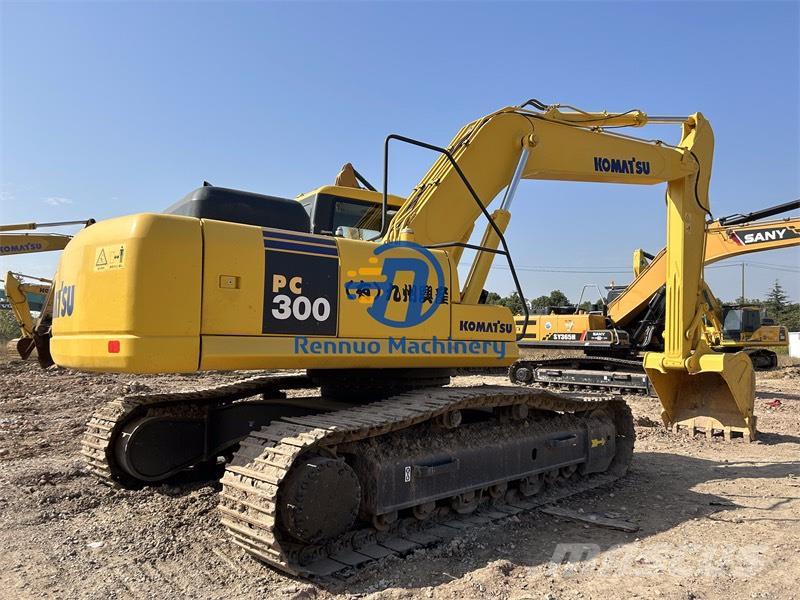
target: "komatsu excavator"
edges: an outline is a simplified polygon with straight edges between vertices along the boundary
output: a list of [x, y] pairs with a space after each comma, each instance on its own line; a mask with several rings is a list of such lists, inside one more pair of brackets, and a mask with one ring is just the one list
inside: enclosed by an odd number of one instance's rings
[[[9, 307], [20, 328], [20, 337], [12, 341], [21, 359], [27, 359], [36, 348], [37, 357], [42, 368], [53, 364], [49, 351], [50, 330], [52, 314], [52, 280], [20, 273], [8, 271], [5, 278], [5, 291]], [[94, 223], [94, 218], [83, 221], [71, 221], [44, 223], [33, 222], [5, 225], [0, 225], [0, 256], [6, 256], [63, 250], [73, 236], [59, 233], [22, 233], [20, 232], [53, 227], [76, 225], [88, 226]], [[38, 308], [39, 316], [34, 318], [29, 300], [29, 295], [44, 297]]]
[[[249, 554], [286, 572], [322, 576], [437, 541], [443, 529], [473, 526], [607, 483], [625, 474], [633, 453], [634, 431], [631, 412], [620, 398], [582, 398], [518, 386], [446, 387], [453, 368], [508, 366], [519, 357], [513, 317], [508, 308], [478, 302], [494, 255], [505, 257], [519, 289], [504, 232], [520, 178], [626, 184], [668, 184], [665, 351], [646, 354], [645, 365], [661, 400], [667, 425], [755, 437], [753, 370], [745, 354], [715, 354], [704, 341], [703, 252], [713, 149], [712, 128], [700, 112], [686, 117], [649, 117], [641, 111], [586, 113], [532, 101], [498, 110], [465, 126], [446, 149], [394, 134], [385, 139], [383, 192], [329, 185], [293, 201], [210, 186], [198, 189], [163, 214], [140, 214], [103, 221], [80, 232], [66, 248], [56, 277], [52, 353], [58, 365], [99, 372], [154, 373], [251, 369], [302, 369], [305, 374], [277, 373], [199, 392], [138, 394], [110, 400], [89, 421], [81, 450], [99, 479], [128, 488], [164, 480], [181, 471], [227, 456], [219, 509], [225, 530]], [[405, 200], [388, 195], [389, 149], [400, 142], [438, 153], [438, 159]], [[638, 139], [619, 131], [651, 123], [680, 124], [682, 135], [677, 145]], [[462, 286], [457, 267], [465, 247], [478, 251]], [[482, 215], [488, 222], [480, 245], [468, 243], [475, 222]], [[486, 207], [505, 189], [500, 207], [490, 214]]]
[[[517, 330], [522, 336], [518, 345], [528, 348], [584, 351], [584, 356], [549, 359], [524, 358], [516, 362], [508, 371], [512, 382], [528, 385], [535, 384], [553, 388], [650, 393], [650, 385], [638, 353], [663, 349], [663, 337], [665, 305], [666, 247], [654, 256], [638, 248], [633, 255], [634, 281], [627, 286], [612, 287], [602, 310], [578, 311], [573, 308], [550, 307], [543, 315], [531, 315], [523, 331], [524, 316], [514, 317]], [[800, 199], [742, 215], [734, 215], [709, 222], [706, 227], [705, 265], [737, 256], [800, 245], [800, 217], [766, 221], [761, 219], [800, 208]], [[769, 346], [788, 346], [788, 332], [784, 326], [767, 323], [758, 307], [724, 307], [704, 284], [703, 291], [704, 299], [711, 309], [705, 320], [705, 333], [708, 343], [714, 350], [727, 352], [745, 350], [757, 370], [777, 367], [777, 356]]]

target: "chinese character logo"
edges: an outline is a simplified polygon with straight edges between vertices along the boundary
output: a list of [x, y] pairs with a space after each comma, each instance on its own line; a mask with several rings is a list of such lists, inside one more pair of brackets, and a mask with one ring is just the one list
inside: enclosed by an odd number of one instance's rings
[[[403, 328], [419, 325], [431, 317], [439, 305], [448, 303], [448, 289], [445, 285], [445, 278], [441, 265], [429, 250], [413, 242], [397, 241], [377, 246], [369, 260], [370, 266], [347, 272], [351, 279], [345, 283], [345, 289], [348, 299], [370, 305], [366, 312], [375, 320], [390, 327]], [[391, 303], [402, 303], [406, 305], [405, 315], [402, 319], [391, 318], [388, 314]], [[406, 250], [400, 256], [393, 256], [398, 249]], [[411, 283], [400, 284], [401, 278], [408, 280], [410, 275]], [[428, 284], [432, 273], [435, 285]], [[377, 266], [381, 257], [383, 259], [381, 267]]]

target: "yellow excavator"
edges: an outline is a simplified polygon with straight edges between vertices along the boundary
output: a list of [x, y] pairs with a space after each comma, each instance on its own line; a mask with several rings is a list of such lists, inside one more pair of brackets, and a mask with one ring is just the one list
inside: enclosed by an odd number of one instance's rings
[[[340, 185], [319, 188], [296, 201], [212, 186], [200, 187], [162, 214], [135, 214], [98, 223], [76, 235], [62, 255], [55, 283], [52, 355], [60, 366], [100, 372], [159, 373], [244, 369], [305, 370], [302, 374], [280, 372], [202, 391], [136, 394], [110, 400], [90, 418], [81, 448], [93, 474], [112, 485], [138, 487], [226, 458], [219, 509], [224, 529], [249, 554], [284, 571], [302, 575], [328, 575], [440, 540], [444, 530], [484, 523], [613, 481], [625, 474], [634, 450], [632, 413], [621, 398], [585, 398], [518, 386], [447, 387], [452, 368], [509, 366], [519, 357], [513, 317], [508, 308], [479, 303], [493, 257], [505, 258], [522, 297], [504, 233], [520, 179], [535, 179], [667, 186], [667, 251], [665, 349], [645, 355], [645, 366], [662, 403], [667, 425], [755, 437], [753, 365], [744, 353], [715, 354], [704, 340], [703, 321], [710, 308], [702, 296], [705, 229], [713, 154], [713, 130], [703, 115], [651, 117], [640, 111], [591, 113], [532, 100], [491, 113], [466, 125], [446, 148], [394, 134], [385, 138], [383, 192]], [[439, 154], [432, 167], [405, 199], [388, 195], [390, 149], [400, 143]], [[678, 144], [634, 138], [620, 129], [659, 123], [680, 125]], [[465, 247], [477, 251], [465, 282], [459, 282], [458, 265]], [[487, 221], [480, 245], [469, 242], [476, 219]], [[499, 207], [490, 213], [487, 206], [503, 191]]]
[[[522, 335], [519, 345], [526, 348], [565, 350], [582, 350], [585, 355], [550, 359], [521, 359], [508, 370], [512, 382], [571, 390], [621, 391], [627, 393], [650, 393], [650, 385], [638, 353], [663, 347], [666, 256], [666, 247], [654, 256], [638, 248], [633, 255], [634, 281], [627, 286], [611, 286], [607, 297], [590, 310], [581, 310], [576, 306], [545, 308], [542, 314], [532, 315], [523, 331], [524, 316], [515, 317], [516, 331]], [[740, 255], [800, 245], [800, 217], [766, 221], [759, 220], [800, 208], [800, 199], [746, 214], [723, 217], [706, 225], [705, 265]], [[761, 308], [750, 306], [723, 306], [704, 284], [703, 291], [704, 299], [711, 309], [705, 321], [705, 333], [708, 343], [714, 350], [727, 352], [745, 350], [757, 370], [777, 367], [777, 356], [769, 346], [788, 346], [788, 333], [785, 327], [770, 322]]]
[[[49, 351], [50, 328], [52, 317], [52, 280], [20, 273], [8, 271], [5, 278], [5, 292], [8, 306], [20, 328], [20, 338], [12, 340], [20, 357], [26, 360], [36, 348], [37, 356], [41, 366], [46, 367], [53, 364]], [[0, 225], [0, 256], [5, 256], [63, 250], [73, 236], [59, 233], [21, 233], [21, 232], [61, 226], [82, 225], [86, 227], [96, 222], [92, 219], [82, 221], [70, 221], [43, 223], [34, 222], [5, 225]], [[31, 304], [28, 299], [32, 296], [37, 298], [38, 317], [33, 317]]]

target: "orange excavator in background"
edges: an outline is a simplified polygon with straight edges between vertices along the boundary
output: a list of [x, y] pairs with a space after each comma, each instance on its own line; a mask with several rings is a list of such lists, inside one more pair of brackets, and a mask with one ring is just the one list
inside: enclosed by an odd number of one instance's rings
[[[581, 310], [578, 306], [546, 307], [541, 314], [530, 316], [527, 327], [523, 328], [523, 317], [515, 317], [517, 333], [524, 335], [518, 344], [523, 348], [570, 350], [583, 350], [584, 356], [549, 359], [520, 359], [509, 370], [512, 382], [573, 389], [613, 390], [638, 393], [650, 393], [650, 384], [638, 356], [640, 352], [662, 349], [665, 311], [666, 252], [665, 248], [654, 256], [638, 248], [633, 255], [634, 281], [626, 286], [610, 286], [608, 296], [590, 310]], [[740, 255], [800, 245], [800, 217], [764, 221], [760, 220], [800, 208], [800, 200], [795, 200], [743, 215], [739, 214], [721, 218], [706, 224], [705, 265]], [[788, 333], [785, 327], [770, 321], [759, 306], [723, 306], [704, 283], [703, 298], [711, 309], [705, 323], [706, 338], [711, 348], [723, 352], [746, 351], [756, 369], [766, 370], [777, 366], [777, 355], [769, 347], [788, 345]]]

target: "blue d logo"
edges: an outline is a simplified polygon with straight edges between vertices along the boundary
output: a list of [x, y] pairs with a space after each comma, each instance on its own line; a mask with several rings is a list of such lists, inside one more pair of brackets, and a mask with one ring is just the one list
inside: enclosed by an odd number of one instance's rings
[[[352, 299], [370, 289], [376, 289], [377, 293], [371, 306], [367, 309], [367, 313], [378, 322], [391, 327], [402, 328], [412, 327], [426, 321], [444, 301], [447, 291], [443, 270], [440, 264], [429, 250], [413, 242], [397, 241], [381, 245], [373, 251], [378, 256], [394, 249], [401, 248], [412, 250], [420, 256], [384, 257], [381, 276], [385, 280], [378, 282], [351, 282], [345, 286], [348, 296]], [[400, 320], [388, 318], [387, 313], [390, 302], [402, 302], [408, 304], [404, 319]], [[413, 275], [412, 283], [401, 288], [396, 282], [400, 273], [409, 273]], [[432, 268], [436, 285], [427, 285]]]

